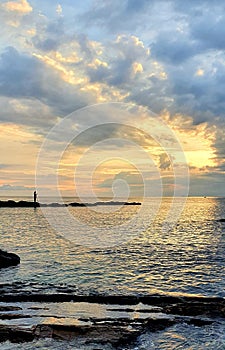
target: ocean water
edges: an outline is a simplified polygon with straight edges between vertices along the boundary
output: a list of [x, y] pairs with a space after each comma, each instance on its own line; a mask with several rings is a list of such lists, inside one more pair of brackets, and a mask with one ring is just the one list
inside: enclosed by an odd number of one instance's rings
[[[144, 216], [145, 222], [143, 231], [138, 227], [133, 227], [132, 234], [127, 236], [125, 242], [104, 247], [88, 246], [69, 240], [64, 236], [55, 231], [43, 214], [41, 208], [0, 208], [0, 248], [20, 254], [21, 264], [17, 267], [0, 270], [0, 284], [21, 282], [21, 286], [27, 290], [37, 292], [45, 288], [45, 292], [52, 292], [56, 286], [70, 287], [79, 294], [99, 293], [104, 294], [138, 295], [143, 294], [162, 294], [216, 296], [225, 297], [225, 223], [218, 220], [225, 218], [225, 198], [188, 198], [182, 214], [174, 226], [169, 230], [162, 230], [166, 215], [171, 204], [171, 199], [165, 197], [157, 214], [152, 222], [152, 213], [155, 206], [155, 199], [150, 199], [148, 203], [148, 209]], [[225, 349], [225, 324], [219, 321], [212, 325], [204, 327], [196, 327], [184, 324], [176, 325], [160, 332], [142, 335], [137, 346], [123, 349]], [[100, 226], [102, 228], [115, 227], [127, 221], [139, 211], [138, 206], [125, 206], [111, 211], [106, 208], [104, 213], [94, 212], [90, 208], [76, 207], [69, 209], [72, 216], [87, 224], [86, 231], [81, 233], [88, 239], [93, 240], [94, 230]], [[33, 344], [13, 345], [7, 342], [3, 345], [1, 349], [82, 349], [81, 345], [77, 346], [71, 343], [63, 344], [59, 341], [47, 340], [41, 340]], [[58, 208], [52, 208], [56, 214]], [[62, 226], [68, 224], [62, 220]], [[76, 232], [80, 238], [81, 232]]]
[[[124, 244], [120, 244], [104, 248], [88, 247], [76, 244], [59, 235], [44, 217], [40, 208], [0, 208], [0, 245], [2, 249], [18, 253], [22, 259], [19, 267], [1, 270], [0, 283], [20, 281], [27, 284], [38, 285], [42, 283], [50, 285], [64, 284], [73, 286], [81, 293], [129, 294], [176, 293], [180, 294], [184, 293], [197, 295], [225, 296], [225, 223], [217, 221], [225, 216], [225, 199], [215, 198], [189, 198], [181, 216], [173, 229], [167, 232], [162, 231], [162, 224], [171, 199], [165, 199], [154, 221], [149, 223], [149, 227], [142, 232], [141, 231], [128, 237]], [[91, 209], [80, 207], [71, 208], [70, 212], [80, 220], [88, 222], [89, 226], [85, 227], [84, 236], [92, 239], [95, 228], [99, 225], [103, 227], [113, 226], [116, 221], [121, 223], [137, 212], [138, 206], [127, 206], [113, 213], [106, 214], [92, 213]], [[151, 217], [150, 213], [154, 205], [154, 198], [149, 203], [149, 214], [145, 215], [145, 220]], [[54, 213], [57, 213], [58, 208], [54, 208]]]

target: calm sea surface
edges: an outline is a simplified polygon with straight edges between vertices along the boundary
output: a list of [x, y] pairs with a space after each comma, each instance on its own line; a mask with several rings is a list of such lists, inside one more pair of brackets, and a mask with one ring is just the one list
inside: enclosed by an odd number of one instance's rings
[[[189, 198], [182, 214], [173, 229], [168, 231], [162, 231], [162, 224], [171, 202], [169, 198], [164, 200], [153, 223], [151, 213], [155, 205], [155, 200], [151, 199], [148, 204], [149, 208], [145, 216], [145, 223], [149, 221], [149, 227], [130, 238], [125, 243], [105, 248], [87, 247], [73, 243], [56, 233], [44, 216], [40, 208], [0, 208], [0, 248], [20, 254], [21, 263], [18, 267], [1, 270], [0, 275], [0, 283], [22, 282], [26, 289], [38, 292], [44, 285], [49, 292], [59, 285], [72, 286], [77, 293], [132, 294], [187, 294], [225, 297], [225, 223], [218, 221], [225, 217], [225, 199], [219, 198]], [[128, 349], [192, 349], [225, 349], [225, 324], [219, 321], [214, 324], [206, 327], [196, 327], [184, 324], [176, 325], [164, 331], [151, 334], [143, 334], [140, 338], [138, 347]], [[113, 227], [124, 222], [137, 212], [138, 206], [127, 206], [113, 213], [93, 213], [90, 209], [79, 207], [69, 209], [71, 214], [83, 222], [88, 223], [90, 228], [84, 233], [87, 238], [93, 239], [95, 227]], [[4, 343], [1, 349], [82, 349], [82, 347], [51, 340], [41, 340], [33, 344], [19, 344]], [[56, 214], [58, 209], [54, 208]]]
[[[96, 292], [111, 294], [124, 294], [181, 293], [221, 296], [225, 296], [225, 224], [217, 220], [225, 217], [225, 199], [213, 198], [189, 198], [182, 214], [174, 228], [167, 232], [162, 232], [162, 222], [171, 200], [165, 198], [155, 219], [144, 232], [140, 232], [125, 243], [114, 247], [104, 248], [85, 247], [72, 243], [56, 233], [43, 215], [41, 209], [23, 208], [0, 208], [0, 248], [20, 254], [21, 263], [18, 267], [0, 271], [0, 283], [20, 281], [32, 285], [44, 283], [51, 285], [65, 284], [74, 286], [82, 293]], [[85, 232], [85, 236], [92, 238], [95, 225], [113, 225], [115, 221], [122, 222], [131, 216], [138, 210], [137, 206], [127, 206], [113, 214], [93, 214], [90, 209], [79, 207], [70, 209], [70, 213], [84, 222], [91, 223], [90, 230]], [[154, 202], [153, 198], [149, 203], [149, 219]], [[144, 220], [148, 220], [147, 214]], [[54, 208], [56, 214], [58, 209]]]

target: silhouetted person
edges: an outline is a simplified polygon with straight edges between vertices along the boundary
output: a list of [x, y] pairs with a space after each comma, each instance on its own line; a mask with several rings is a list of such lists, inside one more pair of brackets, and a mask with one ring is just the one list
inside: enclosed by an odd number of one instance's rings
[[37, 193], [38, 192], [34, 191], [34, 208], [36, 208], [37, 204]]

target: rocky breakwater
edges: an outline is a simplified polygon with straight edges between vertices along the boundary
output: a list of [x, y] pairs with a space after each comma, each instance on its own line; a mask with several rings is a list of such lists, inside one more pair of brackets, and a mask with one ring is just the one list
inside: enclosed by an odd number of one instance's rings
[[41, 203], [37, 202], [35, 203], [31, 201], [24, 201], [22, 200], [17, 202], [13, 200], [9, 200], [7, 201], [0, 201], [0, 208], [26, 208], [51, 207], [55, 208], [60, 207], [69, 207], [67, 206], [76, 207], [85, 207], [106, 206], [119, 206], [123, 205], [128, 206], [128, 205], [133, 206], [138, 206], [142, 204], [138, 202], [123, 202], [111, 201], [91, 203], [82, 203], [78, 202], [66, 203]]

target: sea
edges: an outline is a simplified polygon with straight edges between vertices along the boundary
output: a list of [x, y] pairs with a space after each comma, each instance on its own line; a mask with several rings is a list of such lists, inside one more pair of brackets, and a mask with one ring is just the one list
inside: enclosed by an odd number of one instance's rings
[[[57, 231], [40, 208], [0, 208], [0, 248], [15, 253], [21, 257], [21, 264], [17, 267], [0, 270], [0, 284], [20, 283], [28, 291], [36, 293], [44, 287], [46, 292], [50, 293], [58, 286], [73, 288], [78, 294], [131, 295], [185, 295], [225, 297], [225, 223], [221, 219], [225, 219], [225, 198], [188, 197], [181, 213], [170, 228], [165, 231], [168, 210], [171, 206], [171, 198], [164, 198], [156, 212], [156, 198], [149, 198], [142, 219], [143, 228], [139, 222], [132, 226], [131, 234], [121, 241], [121, 232], [126, 234], [123, 224], [130, 221], [133, 215], [138, 215], [139, 205], [118, 207], [105, 205], [103, 211], [85, 207], [72, 207], [68, 209], [71, 216], [78, 220], [77, 232], [73, 232], [75, 239], [63, 233], [64, 220], [59, 208], [52, 208], [56, 216], [60, 217], [61, 231]], [[210, 326], [198, 327], [182, 323], [158, 332], [143, 334], [138, 341], [138, 345], [123, 348], [125, 349], [165, 349], [169, 350], [176, 349], [225, 349], [225, 323], [219, 320]], [[76, 349], [76, 345], [53, 340], [45, 340], [41, 339], [34, 344], [12, 344], [8, 342], [0, 344], [0, 349]], [[104, 245], [95, 244], [93, 238], [99, 226], [104, 229], [114, 230], [114, 240]], [[73, 198], [65, 198], [66, 203], [74, 202]], [[79, 232], [79, 221], [85, 232]], [[20, 197], [13, 200], [26, 200], [29, 198]], [[183, 207], [184, 198], [180, 199]], [[116, 240], [117, 232], [120, 239]], [[89, 246], [88, 241], [92, 242]]]

